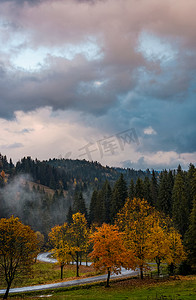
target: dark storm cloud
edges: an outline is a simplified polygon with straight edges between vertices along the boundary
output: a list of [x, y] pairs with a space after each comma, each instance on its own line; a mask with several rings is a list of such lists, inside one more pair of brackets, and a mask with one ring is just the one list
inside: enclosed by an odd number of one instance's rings
[[[162, 151], [191, 152], [196, 151], [195, 132], [195, 91], [196, 45], [195, 16], [196, 4], [195, 0], [179, 0], [175, 6], [170, 0], [162, 1], [153, 0], [145, 1], [128, 0], [86, 1], [73, 0], [63, 1], [28, 1], [23, 6], [24, 1], [1, 1], [0, 14], [10, 25], [10, 39], [17, 33], [26, 34], [27, 38], [18, 49], [13, 49], [16, 53], [26, 47], [36, 50], [40, 47], [48, 47], [49, 51], [56, 47], [62, 47], [66, 44], [75, 46], [87, 43], [92, 37], [101, 54], [100, 58], [88, 60], [83, 54], [77, 55], [71, 60], [50, 55], [47, 59], [47, 64], [34, 73], [20, 70], [13, 68], [8, 56], [0, 68], [0, 98], [1, 104], [0, 117], [5, 118], [12, 117], [15, 111], [21, 110], [26, 112], [40, 107], [51, 106], [54, 110], [63, 109], [77, 110], [88, 115], [89, 123], [95, 118], [94, 123], [106, 130], [113, 132], [135, 127], [142, 139], [141, 147], [145, 151]], [[137, 51], [140, 34], [145, 31], [156, 35], [162, 42], [167, 41], [175, 51], [174, 58], [163, 63], [160, 57], [154, 59], [145, 57], [144, 53]], [[154, 135], [144, 135], [144, 129], [150, 126], [158, 133]], [[8, 5], [12, 2], [14, 6]]]

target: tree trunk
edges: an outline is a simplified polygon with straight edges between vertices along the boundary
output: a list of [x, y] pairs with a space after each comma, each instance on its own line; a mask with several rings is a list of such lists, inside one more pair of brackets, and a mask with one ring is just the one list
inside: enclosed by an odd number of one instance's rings
[[106, 285], [106, 287], [109, 287], [110, 273], [110, 268], [108, 268], [108, 275]]
[[88, 266], [88, 257], [86, 253], [86, 266]]
[[140, 266], [140, 278], [143, 279], [143, 266]]
[[64, 265], [61, 265], [61, 281], [63, 278], [63, 269]]
[[157, 267], [158, 277], [160, 274], [160, 259], [158, 258], [156, 258]]
[[6, 291], [3, 297], [3, 299], [7, 299], [8, 297], [9, 292], [11, 284], [8, 284]]
[[79, 277], [79, 255], [77, 251], [77, 255], [76, 253], [77, 256], [76, 261], [76, 271], [77, 275], [75, 276]]

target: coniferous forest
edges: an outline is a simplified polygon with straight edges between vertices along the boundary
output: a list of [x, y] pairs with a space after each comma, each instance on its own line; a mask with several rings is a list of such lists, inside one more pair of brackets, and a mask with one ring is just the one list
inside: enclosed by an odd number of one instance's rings
[[85, 160], [53, 159], [46, 161], [33, 160], [29, 157], [23, 158], [14, 165], [11, 159], [8, 163], [6, 156], [0, 155], [0, 218], [8, 218], [12, 215], [19, 218], [25, 224], [31, 226], [33, 230], [41, 232], [45, 237], [46, 242], [51, 228], [59, 224], [68, 223], [72, 223], [72, 215], [79, 212], [85, 215], [89, 226], [93, 224], [100, 226], [104, 223], [109, 224], [114, 224], [117, 213], [121, 211], [125, 204], [127, 197], [131, 200], [135, 198], [145, 199], [149, 205], [155, 208], [166, 218], [169, 218], [174, 226], [182, 236], [184, 244], [188, 250], [188, 262], [195, 265], [196, 249], [195, 243], [196, 237], [196, 167], [191, 163], [187, 171], [182, 170], [180, 164], [176, 170], [163, 170], [160, 172], [154, 170], [138, 171], [131, 169], [112, 168], [108, 166], [104, 167], [97, 162], [89, 162]]

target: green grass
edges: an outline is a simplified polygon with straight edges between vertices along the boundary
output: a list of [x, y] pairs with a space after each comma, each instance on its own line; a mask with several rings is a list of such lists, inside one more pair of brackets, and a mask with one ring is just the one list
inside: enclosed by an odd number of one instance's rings
[[196, 300], [196, 277], [189, 277], [179, 280], [172, 280], [164, 282], [159, 282], [155, 280], [144, 280], [134, 279], [124, 280], [112, 282], [110, 288], [106, 288], [101, 284], [93, 284], [79, 287], [75, 287], [42, 292], [40, 292], [38, 298], [38, 293], [34, 293], [24, 295], [24, 294], [19, 297], [11, 296], [11, 299], [15, 300], [18, 299], [40, 299], [40, 296], [46, 297], [48, 294], [53, 296], [46, 298], [53, 300], [62, 300], [66, 299], [75, 300], [91, 300], [89, 299], [98, 300], [124, 300], [126, 299], [137, 300]]
[[[37, 261], [32, 267], [32, 272], [22, 278], [18, 277], [15, 278], [12, 284], [11, 288], [25, 286], [42, 284], [47, 283], [57, 282], [61, 281], [60, 278], [60, 268], [56, 265], [55, 264], [39, 262]], [[76, 266], [74, 265], [64, 266], [63, 276], [63, 280], [69, 279], [70, 278], [74, 278], [76, 275]], [[91, 275], [95, 274], [94, 273], [91, 267], [80, 266], [80, 276]], [[0, 289], [6, 288], [6, 283], [2, 280], [0, 280]]]

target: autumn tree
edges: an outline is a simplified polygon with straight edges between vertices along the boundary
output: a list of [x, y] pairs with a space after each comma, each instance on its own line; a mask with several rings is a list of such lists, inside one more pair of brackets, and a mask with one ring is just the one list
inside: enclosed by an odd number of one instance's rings
[[81, 255], [87, 251], [88, 245], [88, 237], [89, 233], [87, 225], [87, 221], [84, 215], [85, 214], [77, 213], [72, 216], [73, 222], [70, 224], [68, 232], [69, 234], [67, 237], [68, 242], [71, 256], [76, 263], [76, 276], [79, 277], [79, 259]]
[[131, 199], [133, 200], [128, 199], [125, 204], [121, 211], [117, 214], [117, 218], [116, 223], [118, 225], [120, 230], [124, 232], [127, 248], [133, 251], [134, 255], [136, 258], [136, 263], [140, 270], [141, 279], [143, 279], [143, 270], [148, 269], [148, 264], [146, 263], [147, 259], [152, 259], [152, 254], [150, 250], [151, 245], [149, 237], [150, 232], [154, 220], [151, 212], [152, 208], [146, 200], [137, 198]]
[[128, 267], [134, 269], [135, 267], [133, 253], [125, 248], [122, 236], [123, 236], [123, 233], [120, 233], [117, 226], [103, 223], [102, 227], [96, 227], [97, 231], [90, 236], [90, 240], [93, 244], [93, 250], [89, 256], [94, 262], [93, 264], [95, 268], [100, 270], [107, 271], [107, 281], [106, 286], [109, 287], [110, 274], [113, 273], [117, 274], [121, 272], [121, 267], [123, 266]]
[[167, 260], [170, 266], [170, 271], [172, 275], [174, 273], [174, 271], [179, 263], [186, 259], [186, 255], [182, 241], [181, 236], [177, 230], [173, 227], [172, 226], [169, 230], [168, 235], [169, 233], [169, 237], [170, 245], [169, 243], [170, 249], [170, 256], [168, 256]]
[[41, 251], [44, 245], [44, 236], [41, 232], [37, 231], [36, 232], [37, 239], [38, 241], [38, 245], [39, 251]]
[[54, 255], [57, 260], [59, 265], [60, 265], [61, 271], [61, 279], [63, 279], [63, 269], [66, 264], [70, 263], [71, 259], [70, 252], [70, 247], [68, 239], [69, 235], [69, 227], [67, 223], [65, 223], [61, 226], [56, 226], [52, 228], [50, 233], [49, 234], [49, 238], [53, 246], [53, 249], [50, 251], [54, 252]]
[[171, 243], [168, 232], [167, 231], [167, 223], [162, 219], [158, 213], [154, 212], [154, 221], [150, 230], [149, 235], [149, 253], [151, 257], [151, 259], [155, 261], [157, 265], [157, 269], [158, 277], [160, 274], [160, 266], [162, 261], [166, 261], [167, 259], [171, 257], [171, 253], [170, 244]]
[[14, 218], [13, 216], [8, 219], [4, 218], [0, 219], [0, 271], [6, 281], [7, 287], [4, 297], [6, 300], [12, 283], [14, 279], [17, 274], [24, 274], [29, 271], [30, 267], [33, 263], [34, 258], [38, 255], [38, 243], [36, 235], [29, 226], [23, 225], [19, 220], [19, 218]]

